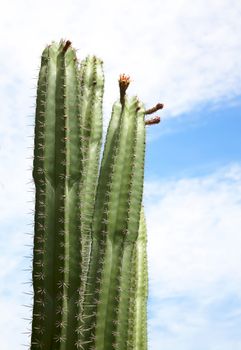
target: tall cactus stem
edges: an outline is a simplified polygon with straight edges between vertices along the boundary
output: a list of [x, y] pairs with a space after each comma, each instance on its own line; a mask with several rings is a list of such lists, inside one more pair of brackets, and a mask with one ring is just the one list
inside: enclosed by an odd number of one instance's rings
[[[31, 345], [31, 349], [57, 349], [64, 350], [75, 349], [78, 338], [76, 331], [78, 326], [80, 289], [84, 289], [83, 282], [88, 264], [83, 253], [84, 247], [89, 256], [90, 244], [84, 236], [83, 222], [87, 220], [84, 214], [94, 205], [95, 189], [97, 180], [100, 145], [102, 134], [102, 110], [103, 81], [102, 62], [96, 58], [89, 58], [93, 63], [89, 68], [88, 75], [97, 76], [98, 84], [91, 84], [90, 92], [83, 98], [88, 108], [83, 107], [83, 101], [80, 81], [81, 79], [75, 50], [71, 48], [71, 43], [62, 41], [59, 45], [54, 43], [46, 48], [43, 53], [38, 85], [36, 110], [34, 163], [33, 174], [36, 188], [35, 209], [35, 232], [34, 243], [33, 276], [34, 300]], [[87, 134], [84, 141], [81, 136], [83, 132], [82, 124], [86, 119], [91, 126], [91, 133]], [[87, 201], [87, 194], [83, 195], [86, 188], [86, 176], [91, 178], [91, 188]]]

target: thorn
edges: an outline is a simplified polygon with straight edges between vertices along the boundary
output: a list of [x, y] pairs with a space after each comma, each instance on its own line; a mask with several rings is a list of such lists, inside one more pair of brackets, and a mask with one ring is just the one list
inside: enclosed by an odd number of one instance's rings
[[32, 317], [31, 319], [29, 318], [20, 318], [23, 320], [32, 321]]
[[33, 296], [33, 292], [22, 292], [22, 294], [30, 295]]

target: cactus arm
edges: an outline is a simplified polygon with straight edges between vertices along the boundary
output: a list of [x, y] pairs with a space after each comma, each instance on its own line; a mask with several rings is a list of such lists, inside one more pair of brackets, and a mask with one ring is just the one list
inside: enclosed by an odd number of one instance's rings
[[54, 314], [54, 304], [51, 297], [53, 293], [53, 285], [52, 281], [54, 276], [53, 263], [54, 240], [51, 233], [54, 229], [54, 165], [54, 155], [55, 151], [53, 142], [55, 129], [55, 99], [56, 77], [56, 63], [58, 47], [54, 45], [46, 47], [43, 52], [41, 60], [41, 65], [38, 82], [36, 108], [35, 137], [33, 172], [33, 177], [35, 184], [36, 192], [35, 199], [34, 238], [33, 261], [33, 270], [32, 274], [34, 294], [33, 314], [31, 344], [31, 349], [36, 349], [44, 344], [49, 348], [51, 343], [52, 329]]
[[[63, 256], [65, 230], [65, 206], [66, 188], [65, 184], [66, 174], [66, 144], [65, 140], [66, 134], [65, 99], [65, 71], [64, 67], [65, 53], [63, 43], [59, 45], [51, 44], [44, 52], [42, 56], [42, 66], [40, 71], [37, 96], [36, 117], [36, 125], [35, 132], [36, 136], [33, 175], [36, 187], [36, 204], [33, 273], [34, 300], [32, 334], [31, 345], [33, 349], [53, 346], [53, 343], [60, 339], [60, 328], [56, 330], [60, 315], [57, 310], [63, 308], [63, 301], [62, 297], [65, 293], [63, 279], [64, 261], [59, 258]], [[41, 143], [42, 153], [41, 158], [37, 150]], [[45, 90], [44, 88], [42, 72], [44, 72]], [[42, 213], [39, 209], [41, 203], [43, 208]]]
[[81, 282], [80, 280], [81, 268], [79, 263], [81, 259], [79, 236], [79, 229], [80, 217], [79, 208], [80, 204], [79, 187], [81, 179], [81, 169], [79, 160], [81, 155], [80, 134], [80, 127], [79, 84], [78, 68], [75, 50], [70, 47], [64, 54], [64, 60], [62, 64], [62, 70], [59, 66], [60, 79], [63, 78], [64, 98], [64, 112], [65, 126], [61, 128], [64, 133], [62, 139], [65, 146], [65, 161], [63, 157], [63, 150], [61, 161], [65, 163], [65, 174], [59, 174], [60, 177], [65, 178], [65, 200], [59, 211], [65, 217], [64, 228], [61, 232], [66, 234], [60, 236], [64, 239], [61, 243], [62, 249], [58, 256], [59, 262], [63, 264], [58, 268], [62, 271], [58, 284], [60, 286], [63, 277], [63, 292], [59, 292], [58, 298], [63, 301], [62, 312], [58, 312], [62, 308], [59, 306], [55, 324], [56, 328], [56, 343], [58, 340], [60, 349], [74, 348], [74, 344], [77, 336], [74, 331], [77, 322], [76, 315], [78, 311], [78, 307], [76, 303], [78, 299], [78, 294], [77, 289]]
[[[87, 72], [82, 68], [81, 82], [85, 87], [85, 91], [81, 90], [76, 55], [69, 42], [58, 44], [53, 44], [46, 48], [43, 54], [38, 84], [36, 114], [34, 164], [33, 175], [36, 187], [36, 202], [33, 272], [34, 301], [31, 345], [31, 349], [50, 348], [63, 350], [75, 349], [78, 335], [76, 331], [80, 311], [79, 307], [80, 291], [84, 289], [82, 280], [84, 267], [83, 246], [81, 227], [83, 231], [87, 220], [87, 210], [93, 207], [95, 190], [98, 172], [98, 164], [102, 131], [102, 114], [103, 78], [102, 63], [98, 58], [91, 59], [93, 64], [88, 67], [88, 74], [96, 78], [96, 84], [91, 81], [87, 90], [83, 77]], [[88, 135], [83, 135], [83, 122], [89, 125], [90, 131]], [[86, 108], [82, 105], [85, 100]]]
[[96, 198], [94, 212], [92, 232], [92, 245], [86, 290], [84, 296], [84, 308], [82, 317], [80, 320], [79, 326], [77, 330], [79, 334], [79, 347], [87, 349], [91, 342], [90, 338], [96, 321], [96, 306], [95, 299], [98, 298], [99, 281], [102, 270], [100, 264], [102, 263], [104, 251], [106, 226], [105, 220], [107, 215], [106, 211], [106, 207], [108, 204], [108, 192], [111, 179], [111, 175], [113, 163], [113, 153], [117, 142], [118, 136], [117, 132], [119, 128], [122, 110], [122, 106], [118, 100], [113, 106], [111, 118], [108, 128], [101, 165]]
[[68, 222], [68, 212], [66, 209], [66, 203], [68, 202], [67, 169], [67, 156], [68, 148], [66, 140], [67, 136], [67, 129], [68, 125], [65, 95], [66, 95], [66, 79], [65, 56], [66, 51], [64, 51], [62, 45], [60, 45], [57, 61], [56, 92], [55, 139], [55, 180], [54, 184], [55, 196], [55, 228], [54, 233], [55, 245], [53, 253], [54, 257], [54, 279], [53, 277], [54, 290], [51, 298], [54, 300], [54, 326], [51, 344], [53, 348], [57, 343], [64, 343], [66, 338], [65, 330], [67, 313], [68, 313], [67, 296], [69, 284], [68, 276], [69, 274], [69, 240], [68, 235], [69, 231]]
[[93, 234], [94, 238], [99, 239], [101, 238], [100, 231], [100, 227], [104, 229], [105, 225], [103, 221], [103, 217], [106, 217], [106, 213], [108, 202], [109, 193], [111, 182], [111, 176], [113, 168], [113, 163], [118, 140], [118, 135], [119, 131], [122, 112], [122, 106], [119, 101], [116, 101], [113, 106], [111, 119], [108, 127], [106, 140], [104, 150], [103, 156], [101, 164], [100, 173], [97, 190], [97, 194], [95, 204], [95, 214], [93, 218]]
[[144, 208], [142, 208], [140, 225], [139, 238], [137, 244], [137, 264], [138, 268], [137, 275], [137, 281], [136, 308], [137, 312], [136, 317], [136, 329], [137, 329], [135, 338], [137, 350], [147, 350], [148, 343], [147, 334], [147, 310], [148, 288], [148, 271], [147, 248], [147, 236], [146, 223], [144, 213]]
[[144, 207], [142, 206], [140, 218], [140, 222], [137, 242], [136, 242], [133, 256], [132, 275], [132, 293], [130, 307], [129, 327], [128, 344], [131, 349], [138, 350], [147, 350], [147, 308], [148, 286], [148, 277], [147, 254], [147, 250], [146, 246], [147, 244], [146, 225], [144, 213]]
[[123, 255], [121, 269], [120, 287], [119, 308], [116, 333], [117, 333], [116, 342], [116, 347], [119, 349], [126, 349], [127, 343], [127, 337], [129, 326], [130, 326], [128, 321], [130, 316], [129, 313], [132, 312], [130, 303], [131, 295], [131, 290], [133, 287], [130, 283], [133, 259], [133, 255], [138, 234], [140, 214], [142, 198], [143, 188], [145, 145], [144, 105], [139, 103], [139, 109], [137, 113], [137, 126], [135, 140], [135, 145], [133, 155], [132, 179], [129, 191], [130, 193], [126, 237], [123, 248]]
[[[130, 192], [129, 193], [130, 186], [133, 163], [133, 150], [135, 142], [136, 122], [136, 111], [138, 103], [137, 98], [133, 98], [129, 101], [126, 100], [123, 111], [120, 130], [118, 146], [114, 162], [109, 199], [108, 211], [109, 209], [107, 228], [107, 237], [102, 276], [102, 281], [100, 286], [99, 301], [97, 311], [96, 344], [97, 349], [111, 349], [112, 345], [115, 341], [115, 333], [116, 327], [113, 321], [118, 321], [116, 313], [119, 307], [118, 296], [119, 296], [121, 260], [123, 253], [123, 244], [126, 231], [126, 223], [128, 216], [128, 211]], [[121, 275], [125, 272], [126, 271], [121, 271]]]
[[[91, 236], [90, 232], [92, 223], [98, 175], [98, 171], [102, 134], [102, 107], [104, 84], [104, 77], [102, 64], [101, 60], [94, 56], [92, 57], [88, 56], [82, 64], [81, 73], [81, 134], [82, 164], [82, 175], [80, 187], [80, 191], [81, 205], [80, 209], [81, 215], [81, 221], [80, 228], [81, 232], [82, 266], [82, 287], [85, 288], [86, 279], [88, 267], [91, 242]], [[80, 293], [84, 294], [84, 288]]]
[[[113, 344], [116, 338], [115, 334], [119, 301], [119, 278], [123, 254], [123, 244], [126, 238], [128, 213], [130, 202], [130, 191], [133, 178], [133, 170], [136, 165], [134, 153], [136, 143], [137, 119], [137, 113], [139, 102], [136, 97], [129, 100], [127, 98], [124, 104], [115, 105], [117, 113], [113, 113], [110, 125], [115, 126], [112, 130], [109, 126], [105, 148], [109, 155], [103, 156], [96, 202], [93, 230], [93, 239], [89, 273], [88, 274], [87, 294], [85, 300], [85, 308], [84, 317], [89, 321], [83, 325], [82, 330], [84, 335], [80, 341], [80, 346], [87, 350], [93, 345], [98, 349], [113, 349]], [[98, 198], [100, 203], [102, 200], [102, 206], [98, 206]], [[142, 113], [142, 122], [144, 126], [143, 111]], [[114, 146], [108, 153], [110, 145]], [[137, 226], [139, 222], [139, 215], [138, 213]], [[140, 191], [142, 195], [142, 184]]]

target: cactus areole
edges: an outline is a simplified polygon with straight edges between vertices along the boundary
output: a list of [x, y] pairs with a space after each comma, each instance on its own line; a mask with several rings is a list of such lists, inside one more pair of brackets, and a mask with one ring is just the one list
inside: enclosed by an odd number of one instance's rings
[[145, 126], [160, 122], [159, 116], [145, 121], [145, 115], [153, 113], [162, 108], [162, 103], [147, 111], [137, 97], [127, 97], [126, 92], [131, 79], [122, 73], [119, 79], [120, 98], [114, 104], [105, 142], [103, 156], [99, 167], [102, 136], [102, 105], [104, 85], [103, 62], [95, 56], [89, 56], [79, 63], [70, 41], [62, 41], [58, 44], [53, 43], [45, 48], [42, 54], [37, 90], [34, 149], [33, 176], [35, 184], [35, 201], [33, 267], [32, 275], [34, 296], [30, 350], [147, 350], [147, 320], [146, 311], [148, 287], [146, 245], [146, 228], [142, 203], [145, 147]]

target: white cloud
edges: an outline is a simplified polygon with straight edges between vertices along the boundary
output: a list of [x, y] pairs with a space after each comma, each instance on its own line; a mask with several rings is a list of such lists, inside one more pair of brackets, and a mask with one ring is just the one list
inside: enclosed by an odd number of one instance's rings
[[231, 341], [231, 335], [237, 331], [241, 316], [240, 310], [241, 306], [241, 259], [240, 252], [241, 238], [240, 234], [241, 226], [241, 166], [237, 164], [218, 170], [214, 173], [203, 177], [189, 178], [163, 182], [145, 183], [145, 196], [148, 233], [148, 247], [150, 278], [150, 296], [153, 301], [150, 305], [150, 324], [152, 349], [180, 349], [218, 349], [222, 350], [231, 349], [231, 344], [235, 344], [234, 349], [238, 349], [241, 344], [241, 339], [239, 335]]
[[176, 293], [193, 290], [196, 294], [197, 290], [202, 293], [202, 288], [212, 287], [218, 283], [225, 281], [241, 281], [241, 257], [239, 251], [239, 246], [241, 242], [240, 230], [241, 226], [241, 218], [240, 214], [241, 204], [241, 185], [240, 166], [236, 165], [205, 177], [179, 180], [171, 182], [146, 184], [147, 219], [150, 233], [149, 244], [149, 252], [153, 275], [160, 285], [165, 282], [165, 290], [157, 289], [158, 294], [168, 295], [169, 291]]
[[[11, 350], [14, 348], [22, 349], [26, 349], [29, 343], [28, 338], [28, 334], [24, 334], [20, 335], [21, 332], [29, 332], [29, 328], [23, 328], [23, 322], [21, 319], [23, 313], [18, 301], [17, 298], [6, 298], [2, 295], [1, 298], [0, 304], [1, 310], [0, 325], [2, 330], [1, 335], [1, 345], [2, 349], [7, 350]], [[23, 345], [24, 343], [25, 347]]]
[[5, 350], [10, 350], [14, 348], [23, 349], [25, 348], [21, 344], [28, 345], [28, 334], [24, 333], [30, 331], [30, 326], [29, 321], [23, 319], [30, 319], [31, 317], [32, 304], [30, 295], [24, 295], [25, 292], [30, 293], [31, 265], [31, 259], [27, 258], [31, 256], [32, 252], [30, 247], [32, 243], [32, 239], [29, 235], [25, 235], [23, 231], [31, 231], [24, 221], [17, 217], [17, 219], [14, 218], [12, 222], [9, 220], [5, 225], [1, 225], [1, 234], [0, 247], [1, 251], [0, 266], [0, 278], [1, 282], [0, 291], [0, 307], [1, 311], [0, 318], [0, 326], [2, 330], [1, 335], [1, 347]]

